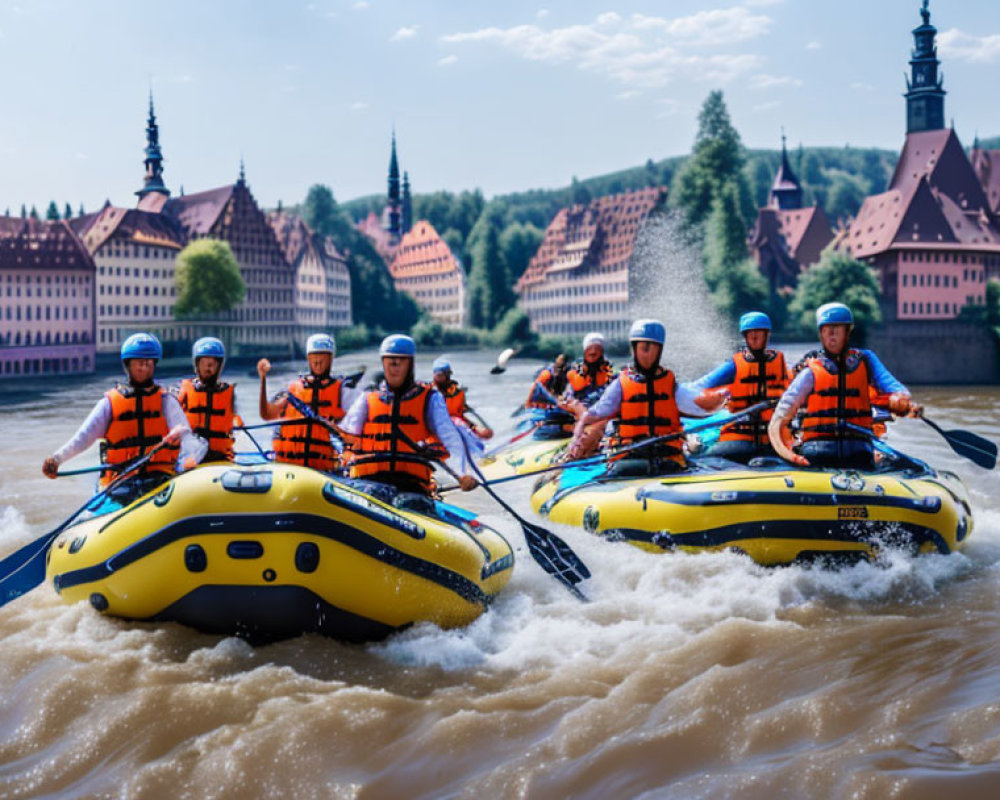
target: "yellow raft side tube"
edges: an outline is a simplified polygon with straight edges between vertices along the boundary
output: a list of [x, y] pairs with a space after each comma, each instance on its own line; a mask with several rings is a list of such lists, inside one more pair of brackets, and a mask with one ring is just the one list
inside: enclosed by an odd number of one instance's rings
[[579, 527], [612, 540], [626, 541], [649, 552], [734, 550], [746, 554], [762, 565], [778, 565], [828, 556], [874, 557], [885, 546], [901, 546], [915, 552], [948, 552], [960, 548], [972, 530], [972, 517], [965, 488], [953, 473], [943, 472], [912, 477], [901, 471], [881, 473], [853, 473], [813, 470], [784, 470], [766, 471], [745, 469], [713, 473], [702, 472], [658, 478], [639, 478], [587, 483], [559, 491], [559, 477], [542, 479], [531, 499], [533, 509], [555, 522]]
[[498, 532], [457, 515], [449, 520], [393, 506], [310, 469], [282, 464], [252, 467], [204, 466], [182, 475], [119, 512], [87, 520], [63, 532], [52, 547], [46, 573], [65, 602], [87, 601], [104, 614], [135, 620], [174, 620], [203, 630], [265, 640], [314, 631], [348, 640], [372, 640], [419, 621], [429, 621], [446, 628], [466, 625], [478, 617], [509, 580], [514, 560], [511, 546]]
[[543, 440], [528, 439], [523, 443], [516, 443], [509, 448], [491, 456], [487, 456], [479, 460], [480, 469], [486, 479], [491, 480], [531, 472], [551, 465], [556, 457], [562, 453], [570, 442], [570, 438], [563, 438]]

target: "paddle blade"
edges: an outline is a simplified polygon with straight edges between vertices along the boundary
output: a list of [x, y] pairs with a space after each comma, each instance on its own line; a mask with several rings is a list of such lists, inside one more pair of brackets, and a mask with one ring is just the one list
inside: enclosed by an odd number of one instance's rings
[[4, 605], [41, 584], [45, 580], [46, 564], [46, 554], [58, 532], [40, 538], [23, 547], [0, 562], [0, 606]]
[[497, 366], [505, 369], [509, 361], [516, 351], [512, 348], [508, 348], [502, 351], [497, 360]]
[[956, 429], [940, 431], [955, 453], [965, 457], [985, 469], [990, 470], [995, 468], [997, 461], [998, 449], [995, 443], [967, 430]]
[[577, 584], [590, 577], [590, 570], [564, 540], [544, 528], [522, 519], [521, 523], [530, 554], [544, 570], [555, 577], [570, 589], [575, 589]]

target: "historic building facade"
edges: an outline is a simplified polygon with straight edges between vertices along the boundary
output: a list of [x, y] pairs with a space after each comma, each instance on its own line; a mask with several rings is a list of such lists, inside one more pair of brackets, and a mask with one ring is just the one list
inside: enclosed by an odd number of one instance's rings
[[563, 335], [581, 335], [591, 330], [599, 330], [611, 338], [625, 338], [631, 321], [629, 307], [632, 262], [637, 239], [648, 217], [664, 205], [667, 190], [655, 187], [595, 199], [585, 205], [576, 205], [561, 209], [547, 227], [543, 241], [515, 286], [520, 306], [530, 319], [532, 329], [542, 334]]
[[1000, 276], [1000, 230], [996, 201], [991, 202], [989, 194], [997, 192], [994, 157], [987, 151], [974, 152], [971, 162], [953, 128], [944, 128], [944, 94], [935, 47], [936, 28], [931, 23], [926, 0], [921, 11], [923, 23], [912, 31], [915, 43], [907, 87], [907, 132], [902, 152], [887, 191], [866, 198], [858, 214], [836, 246], [878, 269], [883, 297], [883, 314], [886, 320], [947, 320], [957, 318], [965, 306], [983, 304], [987, 279]]
[[96, 274], [94, 261], [67, 223], [0, 217], [0, 374], [0, 378], [46, 374], [81, 374], [93, 372], [95, 367], [95, 296]]
[[758, 216], [749, 238], [750, 250], [760, 270], [767, 279], [772, 298], [782, 289], [796, 286], [800, 272], [818, 261], [823, 250], [834, 238], [828, 218], [819, 206], [804, 207], [802, 186], [789, 164], [785, 139], [783, 134], [781, 162], [770, 193], [768, 205], [758, 210]]
[[403, 235], [390, 267], [390, 272], [396, 289], [407, 293], [436, 321], [447, 327], [459, 328], [465, 325], [466, 276], [463, 268], [446, 243], [427, 220], [419, 220], [408, 233]]
[[330, 238], [314, 233], [300, 217], [284, 212], [270, 212], [268, 219], [287, 261], [295, 271], [296, 317], [297, 336], [300, 340], [317, 331], [345, 327], [351, 324], [350, 296], [351, 292], [350, 276], [345, 258], [337, 249]]

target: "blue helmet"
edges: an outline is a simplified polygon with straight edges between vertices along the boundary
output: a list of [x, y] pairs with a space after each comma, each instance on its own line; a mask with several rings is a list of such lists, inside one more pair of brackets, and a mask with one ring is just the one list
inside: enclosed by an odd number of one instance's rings
[[140, 332], [130, 336], [122, 343], [120, 354], [122, 362], [132, 359], [152, 359], [158, 362], [162, 357], [162, 346], [156, 337], [148, 333]]
[[756, 330], [761, 330], [772, 331], [772, 322], [766, 313], [753, 311], [745, 313], [740, 317], [739, 324], [739, 332], [743, 334], [749, 331]]
[[379, 349], [379, 353], [380, 357], [391, 356], [415, 358], [416, 352], [416, 345], [413, 339], [409, 336], [401, 334], [393, 334], [383, 339]]
[[198, 359], [202, 357], [214, 357], [220, 361], [220, 373], [226, 357], [224, 345], [220, 339], [213, 337], [202, 337], [195, 342], [192, 348], [192, 362], [196, 370]]
[[631, 327], [629, 334], [629, 342], [632, 343], [642, 341], [652, 342], [664, 346], [666, 337], [665, 326], [660, 321], [651, 319], [641, 319], [635, 321]]
[[334, 337], [331, 335], [323, 333], [317, 333], [308, 337], [306, 345], [306, 354], [321, 353], [335, 355], [336, 345]]
[[831, 302], [823, 305], [818, 308], [816, 312], [816, 320], [817, 328], [830, 324], [845, 324], [853, 326], [854, 322], [853, 315], [849, 307], [842, 303], [836, 302]]
[[432, 373], [452, 372], [452, 368], [448, 359], [444, 356], [441, 356], [434, 360], [432, 367]]

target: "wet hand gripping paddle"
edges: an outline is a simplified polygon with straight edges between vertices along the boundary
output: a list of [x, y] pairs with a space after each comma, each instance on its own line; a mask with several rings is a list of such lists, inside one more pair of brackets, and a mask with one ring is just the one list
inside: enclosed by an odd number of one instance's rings
[[167, 444], [162, 441], [143, 456], [123, 465], [121, 474], [110, 483], [105, 489], [91, 497], [59, 526], [0, 561], [0, 607], [41, 584], [45, 580], [46, 562], [46, 554], [56, 538], [77, 519], [79, 515], [89, 509], [97, 508], [110, 492], [134, 472], [147, 463], [156, 452]]

